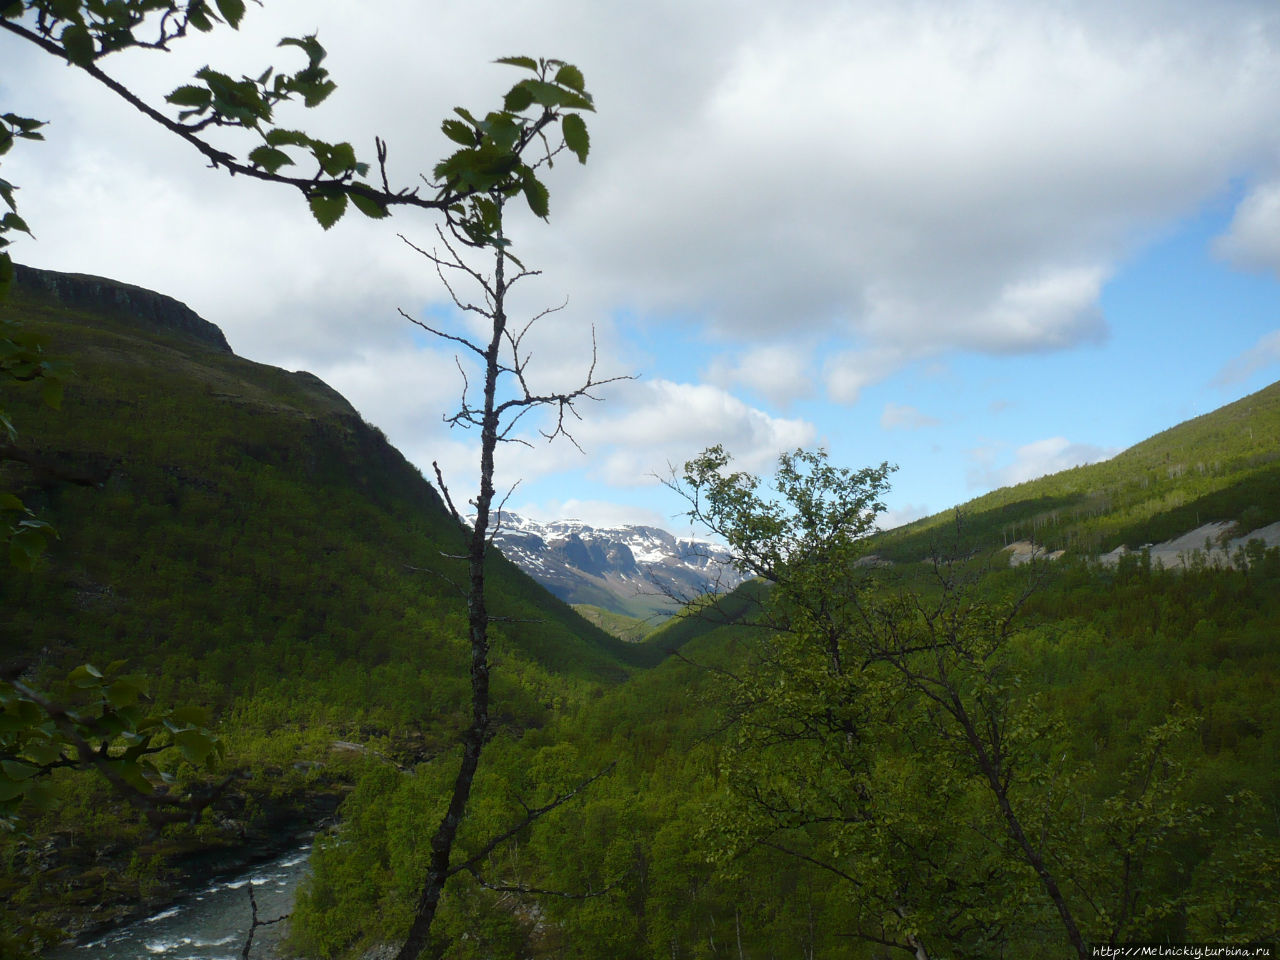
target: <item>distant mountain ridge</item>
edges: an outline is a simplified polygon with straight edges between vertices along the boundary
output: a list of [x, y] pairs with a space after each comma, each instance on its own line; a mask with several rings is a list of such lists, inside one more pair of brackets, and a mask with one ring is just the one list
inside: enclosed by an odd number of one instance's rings
[[542, 523], [504, 510], [494, 542], [509, 559], [558, 597], [570, 603], [587, 603], [630, 616], [644, 617], [675, 612], [678, 597], [688, 598], [711, 591], [729, 591], [747, 579], [732, 565], [729, 550], [708, 541], [691, 538], [680, 538], [661, 528], [642, 525], [595, 527], [574, 518]]

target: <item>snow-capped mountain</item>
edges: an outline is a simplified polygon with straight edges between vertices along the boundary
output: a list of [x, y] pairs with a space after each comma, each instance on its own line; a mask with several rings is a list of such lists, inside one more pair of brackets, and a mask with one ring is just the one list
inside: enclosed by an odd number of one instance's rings
[[494, 541], [504, 555], [566, 602], [588, 603], [628, 615], [642, 617], [673, 612], [680, 598], [690, 599], [708, 591], [725, 592], [746, 579], [731, 565], [729, 551], [711, 542], [688, 538], [678, 538], [664, 530], [649, 526], [593, 527], [576, 519], [543, 523], [503, 511], [499, 531]]

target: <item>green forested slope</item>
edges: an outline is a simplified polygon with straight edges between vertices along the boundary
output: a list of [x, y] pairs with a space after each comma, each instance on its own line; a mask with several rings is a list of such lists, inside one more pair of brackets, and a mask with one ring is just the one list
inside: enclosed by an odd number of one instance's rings
[[[1242, 534], [1280, 520], [1280, 382], [1250, 396], [1159, 433], [1107, 461], [1076, 468], [995, 491], [960, 506], [967, 534], [976, 546], [1004, 545], [1020, 539], [1033, 539], [1052, 549], [1066, 549], [1086, 554], [1107, 552], [1122, 544], [1134, 548], [1176, 537], [1210, 521], [1234, 521]], [[931, 544], [946, 537], [955, 512], [948, 511], [893, 530], [877, 541], [877, 553], [889, 559], [911, 560], [928, 554]]]
[[[230, 750], [224, 769], [243, 769], [252, 805], [272, 795], [306, 807], [308, 793], [344, 762], [329, 747], [334, 740], [352, 741], [397, 761], [447, 750], [468, 703], [465, 602], [450, 581], [464, 582], [465, 567], [441, 555], [466, 553], [462, 536], [428, 483], [334, 391], [309, 374], [288, 372], [233, 356], [214, 327], [203, 327], [175, 302], [109, 281], [23, 271], [5, 310], [45, 335], [49, 354], [70, 361], [75, 370], [60, 410], [47, 409], [19, 383], [5, 397], [20, 436], [0, 463], [0, 485], [17, 493], [60, 534], [32, 573], [0, 568], [0, 661], [21, 666], [32, 681], [46, 685], [78, 663], [126, 659], [160, 702], [208, 705]], [[497, 625], [494, 715], [510, 735], [547, 723], [563, 705], [628, 676], [630, 647], [587, 622], [497, 554], [491, 568], [492, 612], [512, 621]], [[77, 844], [126, 850], [141, 840], [111, 818], [98, 785], [66, 779], [66, 807], [45, 824], [73, 866], [29, 859], [37, 844], [10, 845], [3, 889], [17, 904], [113, 900], [129, 891], [77, 892], [77, 871], [97, 853], [76, 854]], [[165, 885], [139, 866], [132, 886], [161, 896]], [[206, 826], [202, 844], [227, 841]]]
[[[460, 537], [431, 486], [335, 392], [312, 376], [253, 363], [184, 335], [131, 319], [126, 309], [87, 314], [20, 287], [7, 307], [47, 335], [49, 352], [72, 361], [75, 370], [61, 410], [50, 410], [19, 394], [10, 403], [22, 433], [3, 480], [60, 530], [61, 538], [36, 576], [5, 573], [11, 651], [64, 650], [69, 657], [129, 655], [148, 663], [160, 657], [190, 657], [201, 666], [188, 679], [210, 678], [223, 696], [237, 696], [253, 686], [255, 672], [297, 677], [324, 672], [313, 658], [358, 659], [369, 669], [389, 660], [413, 632], [405, 623], [442, 623], [460, 610], [443, 575], [453, 574], [441, 552], [458, 552]], [[624, 674], [616, 655], [626, 648], [552, 599], [509, 563], [495, 558], [496, 595], [512, 617], [536, 614], [544, 623], [508, 632], [512, 648], [547, 668], [588, 678], [616, 679]], [[301, 643], [295, 665], [287, 648]]]

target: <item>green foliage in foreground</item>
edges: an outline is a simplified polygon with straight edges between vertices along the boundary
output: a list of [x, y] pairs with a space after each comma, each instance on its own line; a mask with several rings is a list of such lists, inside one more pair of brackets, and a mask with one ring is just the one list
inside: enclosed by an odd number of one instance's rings
[[225, 749], [209, 732], [207, 711], [189, 706], [160, 711], [150, 710], [141, 680], [121, 673], [125, 661], [116, 661], [102, 671], [87, 663], [73, 669], [62, 684], [48, 696], [11, 677], [0, 682], [0, 828], [16, 829], [18, 813], [24, 805], [47, 811], [51, 799], [50, 774], [67, 767], [94, 768], [156, 825], [175, 809], [188, 816], [199, 812], [198, 800], [170, 795], [174, 779], [156, 764], [157, 755], [173, 748], [192, 765], [213, 769]]

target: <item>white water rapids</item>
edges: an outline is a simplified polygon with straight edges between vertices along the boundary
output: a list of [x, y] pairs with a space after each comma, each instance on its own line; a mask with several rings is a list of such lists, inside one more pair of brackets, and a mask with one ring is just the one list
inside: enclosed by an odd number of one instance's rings
[[[251, 927], [251, 909], [247, 886], [252, 885], [260, 921], [269, 921], [288, 913], [292, 908], [295, 890], [306, 870], [311, 848], [309, 844], [292, 850], [271, 861], [257, 865], [236, 876], [215, 881], [156, 914], [97, 935], [79, 945], [58, 947], [46, 954], [47, 960], [134, 960], [153, 957], [162, 960], [238, 960]], [[250, 956], [254, 960], [268, 960], [277, 956], [275, 949], [284, 932], [284, 923], [258, 927]]]

